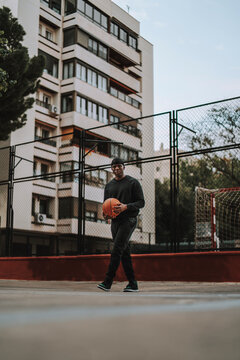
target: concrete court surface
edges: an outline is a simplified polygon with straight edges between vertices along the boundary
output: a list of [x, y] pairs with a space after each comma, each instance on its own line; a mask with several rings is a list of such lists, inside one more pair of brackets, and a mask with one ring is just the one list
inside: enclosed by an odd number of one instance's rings
[[22, 360], [76, 360], [116, 360], [120, 359], [153, 360], [157, 359], [168, 360], [182, 359], [187, 360], [240, 360], [240, 283], [194, 283], [172, 282], [139, 282], [140, 293], [123, 293], [122, 290], [126, 283], [114, 283], [111, 292], [107, 293], [96, 288], [97, 282], [39, 281], [0, 280], [0, 360], [7, 360], [17, 359]]

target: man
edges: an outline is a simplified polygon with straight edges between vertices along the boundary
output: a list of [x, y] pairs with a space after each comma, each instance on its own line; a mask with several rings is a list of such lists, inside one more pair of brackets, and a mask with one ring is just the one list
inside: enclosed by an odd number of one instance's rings
[[114, 178], [106, 185], [104, 195], [104, 201], [109, 198], [117, 198], [120, 202], [120, 204], [114, 207], [114, 211], [119, 215], [114, 218], [112, 218], [111, 229], [114, 244], [108, 269], [104, 281], [97, 286], [104, 291], [110, 291], [114, 277], [121, 261], [127, 278], [129, 282], [127, 286], [124, 289], [125, 292], [133, 292], [138, 291], [138, 285], [135, 277], [131, 259], [130, 246], [129, 241], [137, 223], [137, 217], [140, 208], [144, 207], [145, 203], [142, 188], [138, 180], [130, 176], [124, 174], [124, 168], [125, 170], [124, 162], [119, 158], [114, 158], [111, 164], [111, 168], [114, 175]]

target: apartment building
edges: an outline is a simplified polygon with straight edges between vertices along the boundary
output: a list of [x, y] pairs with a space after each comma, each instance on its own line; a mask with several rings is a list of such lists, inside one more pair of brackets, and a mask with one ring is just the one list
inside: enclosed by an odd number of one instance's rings
[[[23, 44], [28, 47], [30, 56], [40, 54], [45, 57], [45, 68], [42, 76], [34, 107], [27, 114], [28, 119], [26, 126], [12, 133], [7, 144], [12, 145], [36, 141], [15, 147], [17, 156], [24, 159], [15, 167], [15, 178], [41, 174], [44, 178], [14, 184], [14, 229], [19, 231], [14, 237], [15, 248], [24, 253], [27, 243], [28, 255], [42, 255], [46, 253], [73, 254], [77, 252], [76, 241], [78, 230], [78, 174], [66, 174], [60, 177], [46, 178], [49, 173], [77, 169], [79, 162], [79, 146], [75, 140], [83, 130], [88, 130], [85, 161], [87, 169], [85, 187], [85, 236], [87, 249], [101, 252], [109, 247], [110, 227], [103, 218], [101, 209], [104, 187], [111, 178], [110, 162], [113, 157], [119, 156], [128, 161], [153, 156], [153, 118], [120, 124], [119, 122], [153, 114], [153, 45], [140, 36], [140, 23], [110, 0], [97, 0], [93, 1], [77, 0], [0, 0], [0, 5], [8, 6], [27, 32]], [[139, 224], [133, 236], [133, 241], [143, 243], [154, 242], [155, 231], [154, 176], [154, 164], [128, 165], [125, 172], [139, 179], [143, 186], [146, 199], [146, 206], [141, 213]], [[96, 128], [111, 123], [116, 124], [108, 127]], [[96, 148], [87, 153], [94, 143]], [[100, 164], [102, 169], [96, 169]]]

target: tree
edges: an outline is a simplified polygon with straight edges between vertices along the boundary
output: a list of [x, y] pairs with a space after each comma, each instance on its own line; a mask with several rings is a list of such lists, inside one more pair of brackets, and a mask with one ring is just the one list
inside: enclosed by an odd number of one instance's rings
[[28, 109], [32, 108], [35, 98], [28, 96], [35, 93], [39, 85], [39, 78], [43, 72], [44, 64], [44, 58], [41, 56], [35, 56], [30, 59], [29, 57], [27, 48], [22, 45], [23, 38], [25, 34], [23, 27], [18, 23], [17, 18], [14, 18], [9, 8], [4, 7], [0, 9], [0, 76], [1, 80], [0, 95], [0, 140], [6, 140], [11, 132], [25, 125], [27, 118], [25, 113]]
[[[1, 68], [0, 69], [0, 98], [2, 95], [2, 93], [6, 92], [7, 88], [8, 88], [7, 79], [8, 77], [6, 71]], [[4, 56], [6, 52], [6, 45], [7, 41], [4, 37], [3, 35], [3, 31], [0, 31], [0, 57]]]
[[187, 140], [192, 150], [198, 150], [207, 149], [212, 150], [210, 148], [228, 145], [232, 146], [233, 148], [211, 153], [210, 151], [205, 153], [202, 157], [202, 165], [206, 170], [211, 169], [215, 175], [214, 177], [215, 183], [215, 187], [229, 187], [240, 186], [240, 181], [239, 174], [240, 166], [239, 149], [234, 149], [235, 145], [240, 143], [240, 106], [235, 104], [236, 105], [223, 106], [219, 108], [212, 108], [208, 113], [207, 119], [204, 119], [197, 124], [195, 128], [197, 134]]

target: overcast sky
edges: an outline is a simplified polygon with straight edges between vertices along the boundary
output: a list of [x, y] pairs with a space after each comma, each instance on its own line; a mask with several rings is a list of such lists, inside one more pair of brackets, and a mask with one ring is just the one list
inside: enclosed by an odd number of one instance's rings
[[130, 6], [129, 13], [141, 22], [140, 29], [141, 35], [154, 45], [154, 91], [155, 95], [154, 102], [155, 106], [154, 111], [156, 113], [223, 99], [240, 96], [240, 0], [112, 0], [122, 8], [127, 11]]

